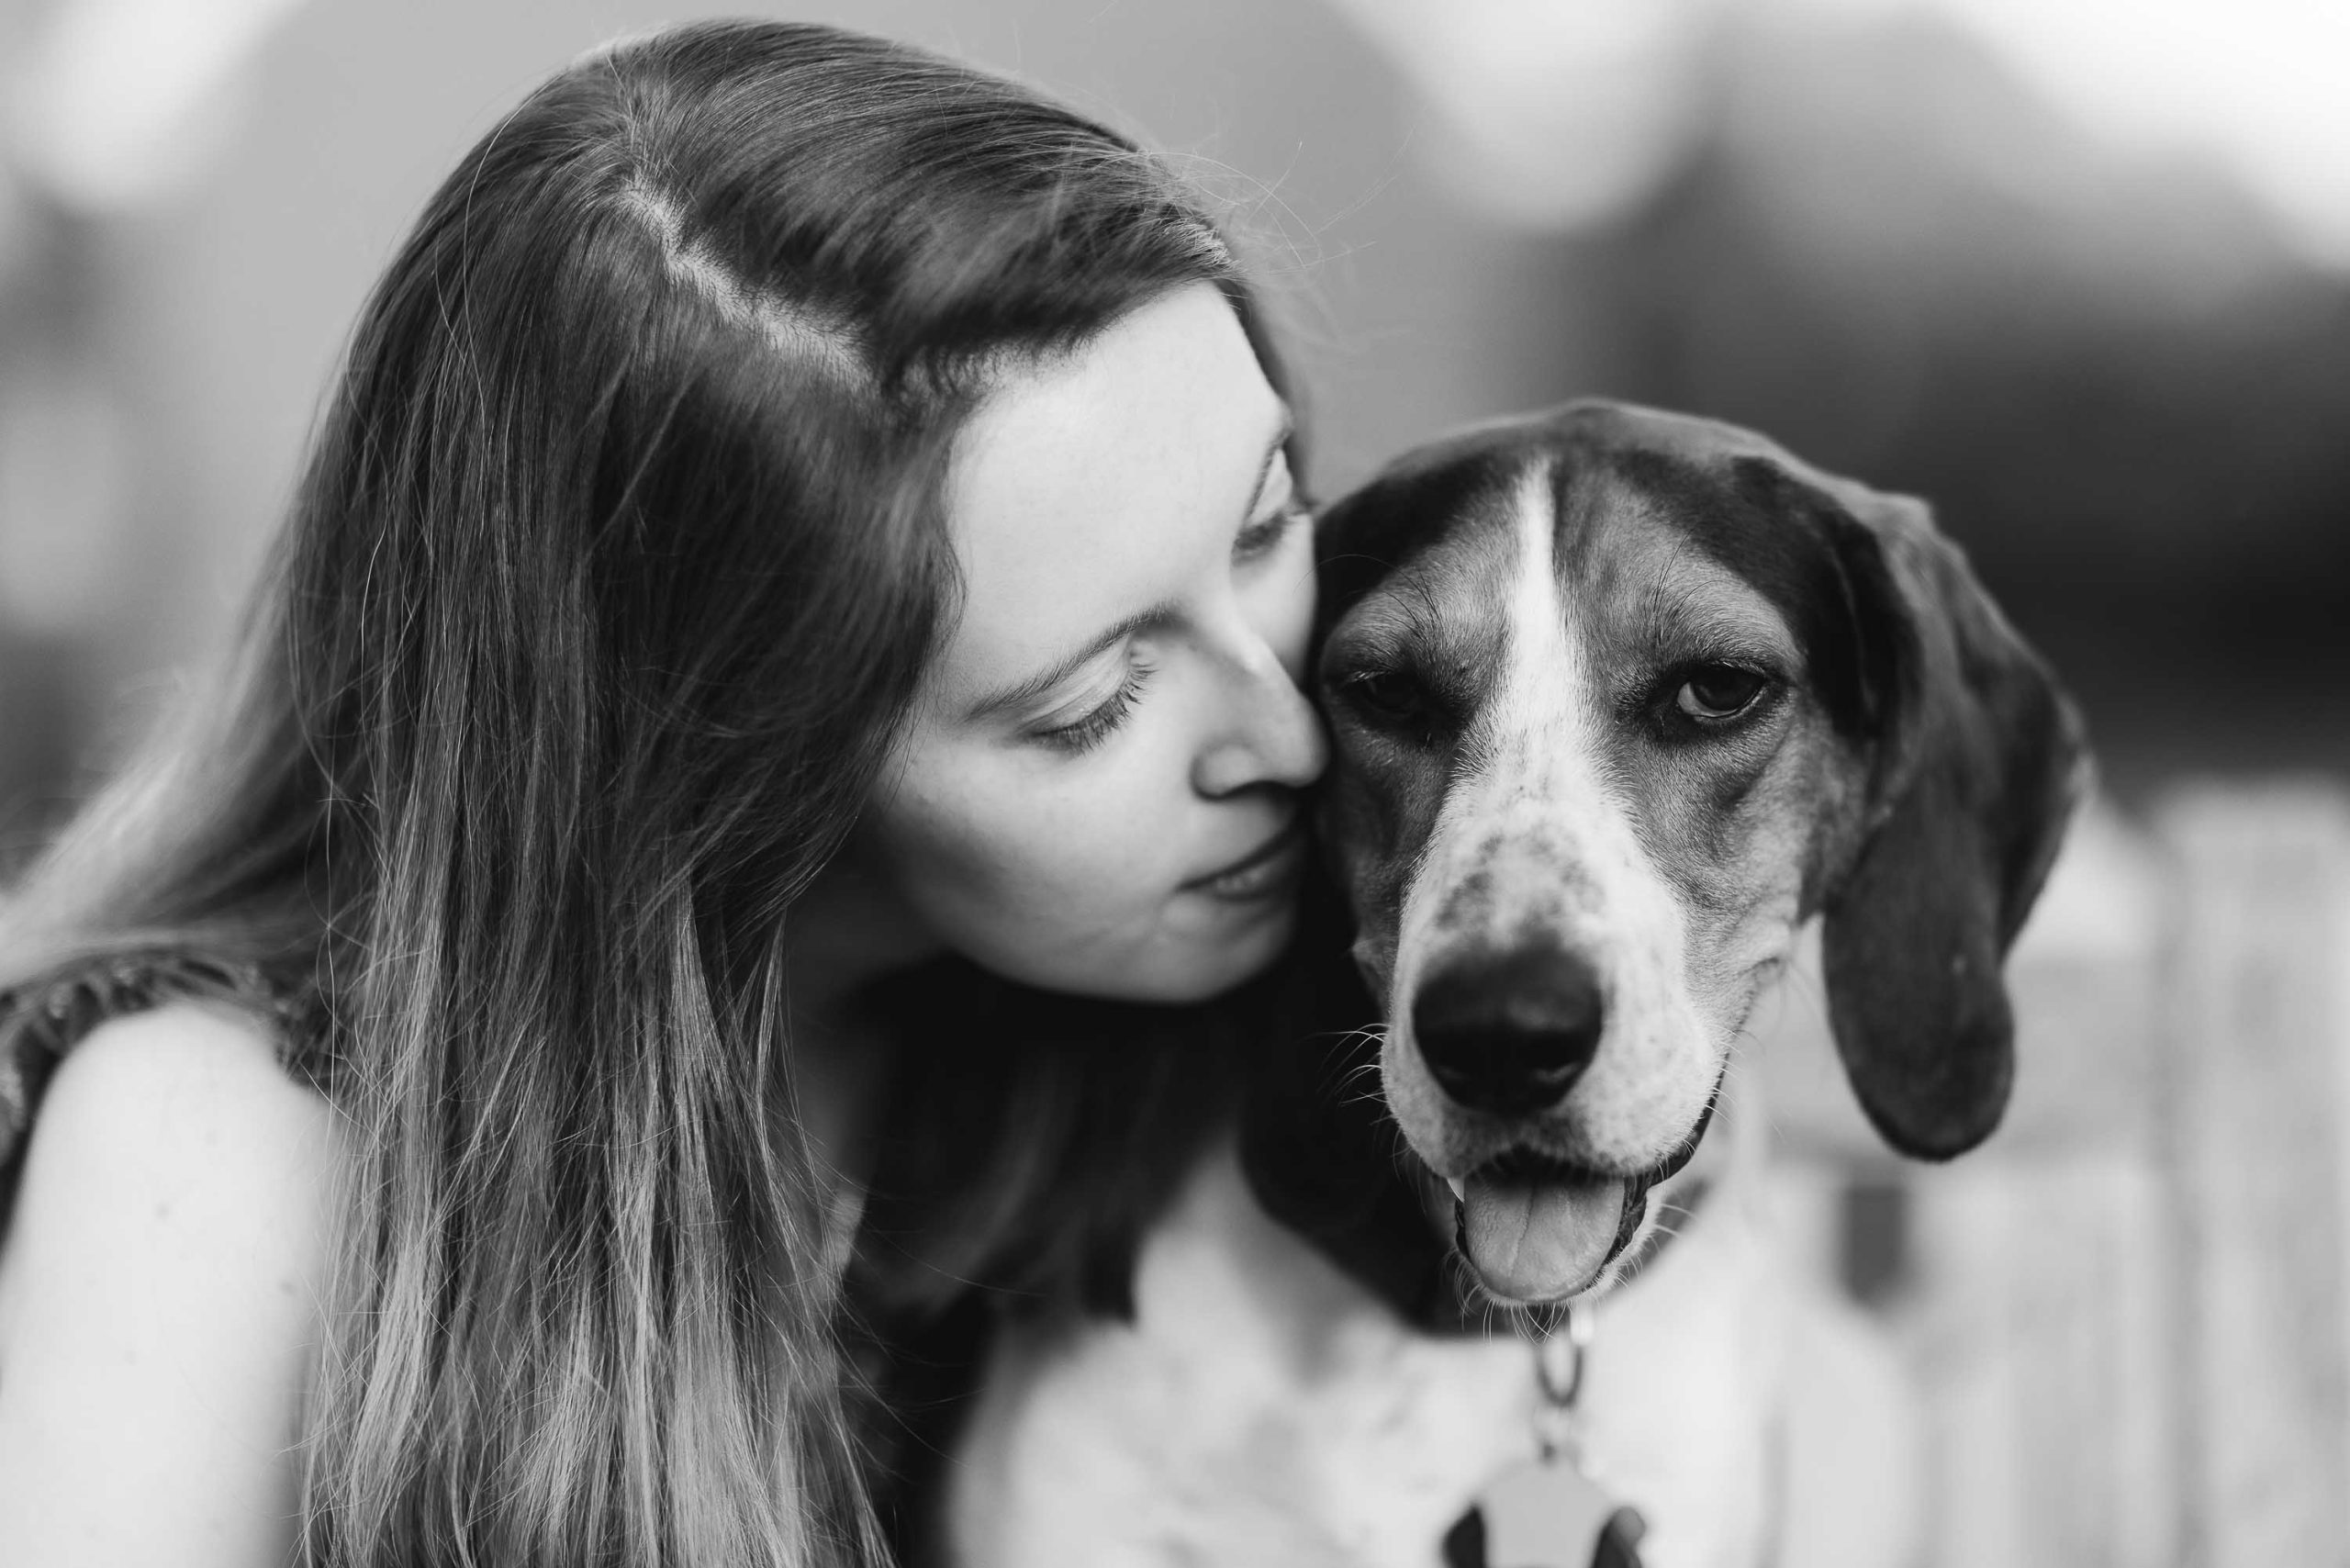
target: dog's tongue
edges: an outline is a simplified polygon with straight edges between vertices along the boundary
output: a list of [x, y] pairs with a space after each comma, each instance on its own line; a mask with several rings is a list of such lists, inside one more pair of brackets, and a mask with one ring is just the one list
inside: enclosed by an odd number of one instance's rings
[[1510, 1300], [1529, 1303], [1558, 1301], [1588, 1285], [1606, 1262], [1623, 1218], [1627, 1185], [1624, 1179], [1596, 1175], [1545, 1175], [1541, 1180], [1493, 1176], [1482, 1171], [1468, 1176], [1460, 1196], [1460, 1241], [1487, 1290]]

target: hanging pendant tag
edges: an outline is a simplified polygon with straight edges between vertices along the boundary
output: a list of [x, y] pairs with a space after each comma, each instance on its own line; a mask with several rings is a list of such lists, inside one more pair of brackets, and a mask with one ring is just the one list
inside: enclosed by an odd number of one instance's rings
[[1637, 1510], [1615, 1505], [1589, 1474], [1575, 1411], [1593, 1327], [1589, 1313], [1571, 1306], [1533, 1342], [1539, 1398], [1534, 1419], [1538, 1459], [1511, 1466], [1487, 1486], [1443, 1540], [1444, 1568], [1640, 1568], [1637, 1546], [1646, 1528]]
[[1489, 1485], [1447, 1535], [1442, 1547], [1446, 1568], [1640, 1568], [1637, 1547], [1646, 1527], [1637, 1510], [1616, 1505], [1585, 1477], [1563, 1463], [1537, 1462], [1513, 1466]]

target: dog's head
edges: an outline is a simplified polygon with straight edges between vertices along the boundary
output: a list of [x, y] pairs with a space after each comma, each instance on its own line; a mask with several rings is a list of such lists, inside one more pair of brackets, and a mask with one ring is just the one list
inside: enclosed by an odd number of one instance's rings
[[1359, 924], [1356, 957], [1389, 1021], [1380, 1065], [1387, 1104], [1415, 1153], [1458, 1193], [1460, 1242], [1489, 1293], [1512, 1300], [1552, 1300], [1601, 1283], [1645, 1219], [1647, 1187], [1688, 1157], [1708, 1116], [1733, 1037], [1806, 917], [1820, 912], [1833, 1033], [1862, 1105], [1894, 1148], [1939, 1159], [1972, 1148], [1997, 1125], [2012, 1077], [2011, 1026], [1999, 963], [2046, 874], [2084, 769], [2078, 724], [2042, 666], [2007, 625], [1920, 504], [1818, 473], [1756, 435], [1712, 422], [1611, 404], [1582, 403], [1421, 448], [1326, 511], [1319, 538], [1325, 588], [1316, 680], [1339, 756], [1324, 810], [1325, 839]]

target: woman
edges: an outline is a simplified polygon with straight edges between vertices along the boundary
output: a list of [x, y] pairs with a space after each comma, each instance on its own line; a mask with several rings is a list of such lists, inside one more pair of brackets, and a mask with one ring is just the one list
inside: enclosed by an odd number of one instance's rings
[[1214, 996], [1265, 967], [1285, 941], [1300, 848], [1294, 794], [1321, 767], [1322, 740], [1298, 690], [1312, 581], [1262, 328], [1223, 242], [1163, 170], [1112, 134], [1016, 87], [878, 42], [815, 28], [713, 24], [613, 47], [557, 75], [484, 140], [436, 196], [368, 305], [232, 679], [84, 817], [13, 898], [0, 939], [0, 1058], [45, 1084], [0, 1259], [0, 1506], [12, 1562], [340, 1563], [853, 1563], [879, 1555], [845, 1400], [835, 1302], [885, 1030], [866, 1001], [882, 981], [942, 953], [1053, 990], [1160, 1002]]

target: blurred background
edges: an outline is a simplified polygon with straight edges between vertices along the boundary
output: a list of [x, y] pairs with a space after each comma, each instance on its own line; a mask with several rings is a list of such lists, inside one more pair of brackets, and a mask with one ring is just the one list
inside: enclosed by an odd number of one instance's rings
[[[2087, 704], [2111, 786], [2125, 801], [2181, 769], [2342, 766], [2350, 756], [2350, 6], [2328, 0], [844, 0], [767, 6], [710, 6], [836, 20], [912, 39], [1029, 77], [1188, 157], [1254, 233], [1261, 269], [1285, 296], [1326, 493], [1441, 426], [1587, 391], [1646, 399], [1759, 425], [1822, 465], [1931, 498], [2014, 617], [2053, 657]], [[330, 365], [363, 293], [432, 184], [532, 82], [587, 45], [697, 10], [683, 0], [8, 0], [0, 9], [0, 842], [18, 846], [144, 719], [181, 661], [218, 645], [285, 498]]]
[[[1886, 1335], [1923, 1396], [1919, 1562], [2349, 1562], [2348, 1058], [2350, 833], [2322, 791], [2177, 794], [2182, 778], [2343, 774], [2350, 749], [2350, 4], [2312, 0], [6, 0], [0, 4], [0, 857], [20, 850], [151, 717], [188, 663], [218, 648], [286, 497], [321, 391], [361, 297], [431, 185], [532, 82], [589, 44], [707, 9], [833, 20], [911, 39], [1033, 79], [1185, 158], [1234, 210], [1287, 321], [1324, 494], [1443, 426], [1582, 393], [1609, 393], [1756, 424], [1823, 465], [1930, 498], [1996, 594], [2083, 700], [2118, 813], [2092, 819], [2023, 958], [2025, 1090], [2001, 1159], [1925, 1176], [1886, 1170], [1837, 1086], [1811, 999], [1798, 999], [1786, 1092], [1790, 1213], [1815, 1236], [1819, 1278]], [[2252, 1233], [2301, 1257], [2291, 1288], [2245, 1318], [2229, 1204], [2294, 1221]], [[2207, 1062], [2249, 1062], [2263, 1098], [2236, 1112]], [[2230, 1421], [2254, 1439], [2210, 1458]]]

